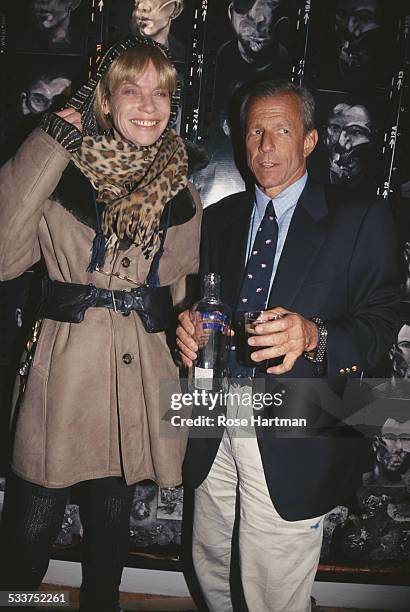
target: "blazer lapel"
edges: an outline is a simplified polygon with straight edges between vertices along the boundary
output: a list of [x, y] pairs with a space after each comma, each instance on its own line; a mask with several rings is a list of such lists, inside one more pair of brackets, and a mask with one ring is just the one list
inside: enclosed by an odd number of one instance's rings
[[245, 267], [246, 251], [250, 221], [253, 207], [254, 197], [253, 192], [249, 191], [241, 194], [233, 213], [229, 218], [223, 230], [220, 235], [219, 254], [219, 264], [223, 280], [222, 289], [223, 298], [226, 303], [230, 304], [232, 308], [236, 308], [243, 277]]
[[327, 215], [328, 210], [323, 186], [308, 181], [300, 197], [293, 215], [268, 301], [268, 308], [279, 306], [290, 309], [304, 280], [316, 258], [326, 235]]

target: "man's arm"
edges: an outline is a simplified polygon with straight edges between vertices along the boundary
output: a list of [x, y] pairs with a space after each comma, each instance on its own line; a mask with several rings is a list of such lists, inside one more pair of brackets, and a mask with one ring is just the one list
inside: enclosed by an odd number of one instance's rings
[[328, 329], [327, 348], [327, 373], [330, 378], [341, 376], [339, 371], [355, 365], [358, 373], [368, 370], [376, 366], [387, 352], [396, 339], [399, 325], [399, 308], [401, 295], [398, 262], [398, 250], [393, 217], [387, 203], [380, 200], [370, 206], [362, 222], [350, 263], [348, 281], [348, 313], [339, 319], [325, 321]]

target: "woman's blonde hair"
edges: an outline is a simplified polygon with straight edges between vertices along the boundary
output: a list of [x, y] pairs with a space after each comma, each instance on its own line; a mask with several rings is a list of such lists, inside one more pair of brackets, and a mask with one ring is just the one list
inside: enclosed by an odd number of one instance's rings
[[176, 70], [172, 63], [159, 48], [142, 43], [124, 52], [120, 57], [116, 58], [98, 84], [96, 90], [96, 95], [94, 105], [94, 109], [97, 121], [100, 127], [105, 130], [111, 129], [112, 125], [104, 112], [104, 104], [123, 82], [137, 82], [148, 66], [150, 60], [158, 72], [159, 78], [159, 87], [169, 91], [170, 98], [175, 91], [177, 86], [177, 75]]

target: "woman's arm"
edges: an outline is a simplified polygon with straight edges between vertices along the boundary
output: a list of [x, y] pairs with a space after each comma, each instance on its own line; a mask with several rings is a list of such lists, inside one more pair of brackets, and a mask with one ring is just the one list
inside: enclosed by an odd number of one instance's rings
[[194, 301], [199, 263], [200, 232], [202, 216], [202, 207], [198, 193], [192, 184], [188, 182], [188, 187], [195, 204], [196, 210], [194, 217], [188, 223], [184, 224], [180, 227], [180, 235], [178, 243], [179, 252], [178, 259], [178, 263], [180, 267], [180, 278], [172, 284], [171, 290], [174, 304], [178, 311], [189, 305]]
[[[70, 149], [65, 147], [68, 140], [73, 141], [72, 137], [68, 139], [68, 132], [73, 131], [74, 127], [55, 115], [47, 116], [48, 125], [44, 129], [36, 128], [27, 138], [14, 156], [0, 170], [0, 281], [16, 278], [41, 258], [38, 240], [38, 229], [45, 203], [56, 187], [71, 157]], [[81, 132], [75, 129], [78, 134], [77, 140], [81, 144]]]

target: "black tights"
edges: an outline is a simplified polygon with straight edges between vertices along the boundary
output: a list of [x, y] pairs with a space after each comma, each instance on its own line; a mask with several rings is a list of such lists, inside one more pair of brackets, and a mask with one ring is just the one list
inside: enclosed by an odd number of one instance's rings
[[[83, 527], [82, 558], [82, 570], [83, 576], [80, 594], [80, 611], [112, 612], [118, 609], [119, 587], [129, 544], [129, 518], [135, 485], [127, 486], [122, 478], [108, 477], [80, 483], [80, 514]], [[52, 489], [33, 484], [12, 475], [7, 481], [3, 521], [5, 547], [1, 554], [5, 566], [0, 574], [0, 590], [38, 590], [48, 567], [51, 547], [58, 535], [61, 526], [70, 488]]]

